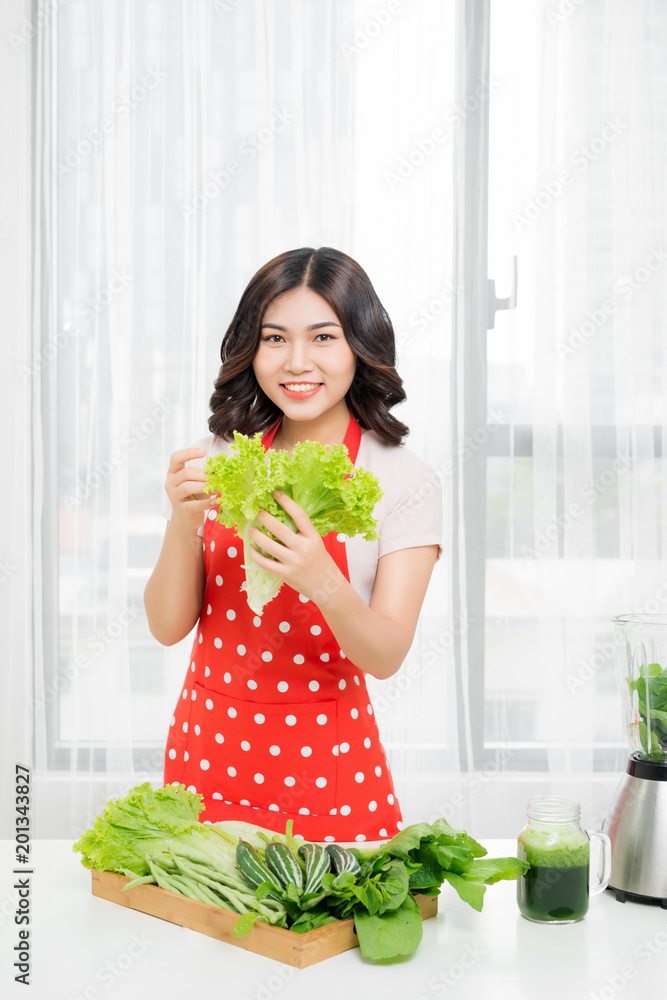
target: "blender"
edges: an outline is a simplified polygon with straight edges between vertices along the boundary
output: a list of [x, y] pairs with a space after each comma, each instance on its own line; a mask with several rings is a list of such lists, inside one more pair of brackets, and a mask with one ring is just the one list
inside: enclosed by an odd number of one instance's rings
[[622, 709], [626, 738], [631, 751], [625, 773], [618, 786], [603, 826], [611, 841], [612, 867], [609, 888], [615, 891], [617, 900], [624, 902], [628, 899], [667, 906], [667, 615], [627, 614], [613, 619], [620, 640], [618, 657], [621, 668]]

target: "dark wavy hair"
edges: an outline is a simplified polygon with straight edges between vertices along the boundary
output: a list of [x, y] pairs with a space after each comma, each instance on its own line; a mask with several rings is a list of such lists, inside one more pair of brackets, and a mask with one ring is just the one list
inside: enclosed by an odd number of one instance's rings
[[399, 445], [410, 430], [390, 413], [390, 408], [407, 398], [396, 368], [395, 339], [392, 324], [367, 275], [357, 262], [341, 251], [328, 247], [312, 248], [306, 247], [282, 253], [265, 264], [251, 279], [220, 345], [222, 365], [210, 401], [209, 429], [214, 435], [230, 439], [233, 429], [248, 435], [263, 431], [281, 416], [282, 412], [259, 387], [252, 366], [260, 341], [261, 325], [268, 305], [279, 295], [300, 287], [308, 287], [323, 297], [338, 316], [347, 341], [357, 360], [356, 374], [346, 396], [346, 404], [362, 428], [372, 430], [386, 443]]

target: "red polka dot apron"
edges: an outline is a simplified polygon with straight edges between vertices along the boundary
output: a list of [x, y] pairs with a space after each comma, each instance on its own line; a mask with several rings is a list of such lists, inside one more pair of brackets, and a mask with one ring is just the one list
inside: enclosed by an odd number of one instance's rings
[[[241, 820], [284, 833], [286, 820], [293, 819], [293, 832], [307, 839], [325, 841], [374, 841], [396, 835], [402, 817], [362, 671], [345, 657], [315, 603], [285, 584], [259, 617], [249, 608], [244, 591], [243, 545], [235, 532], [219, 524], [212, 509], [206, 519], [203, 536], [206, 585], [188, 672], [172, 718], [165, 756], [164, 784], [181, 782], [204, 797], [202, 820]], [[324, 538], [325, 547], [349, 581], [345, 542], [333, 532]], [[344, 442], [354, 463], [362, 434], [357, 421], [351, 416]], [[267, 450], [279, 427], [279, 422], [265, 433], [262, 443]]]

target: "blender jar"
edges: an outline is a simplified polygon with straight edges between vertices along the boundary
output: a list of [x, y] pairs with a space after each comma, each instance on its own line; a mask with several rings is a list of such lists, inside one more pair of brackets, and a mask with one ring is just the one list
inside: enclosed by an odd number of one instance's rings
[[624, 728], [628, 744], [633, 753], [643, 759], [660, 763], [667, 763], [667, 615], [629, 614], [618, 616], [613, 620], [622, 643], [622, 654], [618, 657], [621, 664], [621, 691]]

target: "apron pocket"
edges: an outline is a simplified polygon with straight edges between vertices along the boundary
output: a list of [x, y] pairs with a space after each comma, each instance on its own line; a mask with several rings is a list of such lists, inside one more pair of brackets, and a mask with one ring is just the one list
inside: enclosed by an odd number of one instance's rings
[[283, 813], [321, 815], [329, 815], [336, 804], [338, 769], [338, 704], [335, 699], [296, 703], [270, 703], [243, 701], [205, 687], [195, 682], [193, 686], [194, 698], [191, 703], [188, 727], [189, 758], [191, 783], [205, 796], [235, 804], [248, 805]]

